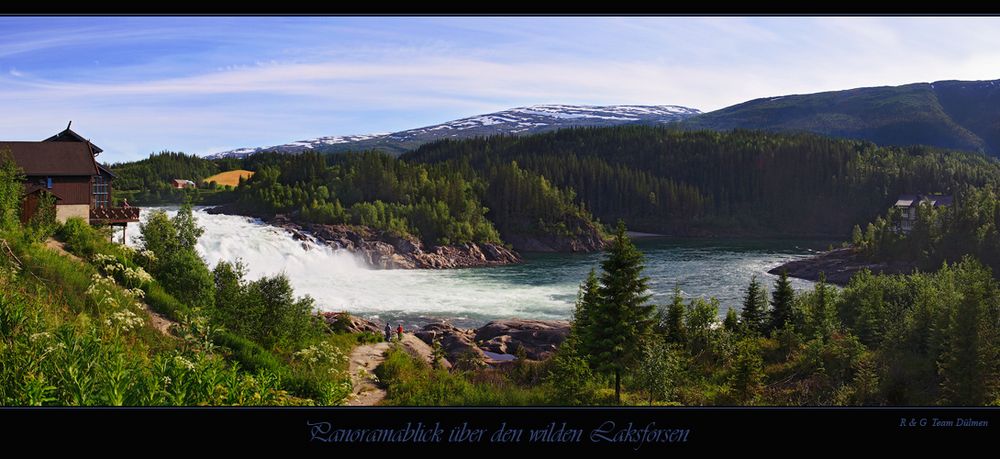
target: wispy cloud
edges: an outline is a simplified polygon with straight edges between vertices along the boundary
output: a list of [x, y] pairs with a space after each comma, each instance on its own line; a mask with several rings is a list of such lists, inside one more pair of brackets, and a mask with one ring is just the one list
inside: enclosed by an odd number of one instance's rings
[[164, 148], [207, 154], [215, 149], [273, 144], [323, 135], [399, 130], [513, 106], [540, 103], [631, 104], [680, 104], [708, 111], [757, 97], [942, 79], [1000, 79], [1000, 18], [0, 18], [0, 69], [0, 104], [11, 109], [0, 113], [0, 138], [44, 138], [70, 118], [114, 160], [133, 159]]

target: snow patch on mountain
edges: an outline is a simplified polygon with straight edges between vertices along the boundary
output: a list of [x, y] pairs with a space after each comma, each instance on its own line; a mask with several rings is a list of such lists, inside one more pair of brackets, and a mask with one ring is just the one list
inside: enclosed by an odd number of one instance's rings
[[550, 104], [515, 108], [499, 112], [464, 118], [436, 125], [385, 134], [329, 136], [308, 140], [302, 140], [270, 147], [243, 148], [212, 154], [206, 158], [242, 157], [263, 151], [275, 151], [285, 153], [297, 153], [308, 150], [327, 151], [343, 151], [349, 149], [362, 150], [372, 148], [381, 148], [399, 152], [442, 138], [464, 138], [505, 134], [531, 134], [567, 127], [588, 126], [606, 126], [635, 123], [654, 124], [674, 122], [702, 113], [699, 110], [675, 105], [623, 105], [599, 106]]

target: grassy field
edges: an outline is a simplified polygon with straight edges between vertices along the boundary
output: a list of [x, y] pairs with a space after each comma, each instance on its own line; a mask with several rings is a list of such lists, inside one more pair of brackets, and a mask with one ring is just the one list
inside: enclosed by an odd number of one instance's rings
[[234, 187], [238, 185], [240, 178], [249, 178], [255, 173], [247, 170], [238, 169], [235, 170], [224, 172], [206, 178], [202, 181], [207, 183], [211, 182], [215, 182], [220, 185], [224, 186], [228, 185]]

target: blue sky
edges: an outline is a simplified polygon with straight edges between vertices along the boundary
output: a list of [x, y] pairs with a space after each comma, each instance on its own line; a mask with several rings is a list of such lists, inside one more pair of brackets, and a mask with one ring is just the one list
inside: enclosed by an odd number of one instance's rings
[[709, 111], [758, 97], [947, 79], [1000, 79], [1000, 18], [469, 18], [354, 18], [227, 18], [205, 17], [153, 18], [36, 18], [0, 17], [0, 140], [28, 140], [46, 138], [73, 120], [73, 128], [105, 149], [102, 161], [135, 160], [162, 149], [201, 154], [248, 146], [265, 146], [321, 136], [390, 132], [518, 106], [547, 103], [584, 104], [676, 104]]

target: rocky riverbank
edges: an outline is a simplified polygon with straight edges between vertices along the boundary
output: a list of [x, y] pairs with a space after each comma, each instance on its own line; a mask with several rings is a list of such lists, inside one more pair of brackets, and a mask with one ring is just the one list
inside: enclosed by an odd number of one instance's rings
[[[455, 327], [445, 322], [435, 322], [427, 324], [415, 331], [410, 330], [414, 335], [429, 346], [433, 346], [435, 341], [439, 342], [450, 365], [456, 365], [471, 362], [478, 362], [497, 365], [512, 360], [514, 355], [522, 352], [527, 360], [543, 360], [551, 357], [561, 342], [566, 340], [571, 324], [567, 321], [510, 319], [492, 321], [481, 327], [473, 329], [464, 329]], [[320, 316], [337, 331], [380, 333], [385, 325], [344, 313], [321, 313]]]
[[[443, 269], [494, 266], [513, 264], [523, 261], [519, 254], [498, 244], [486, 243], [470, 243], [459, 245], [425, 247], [421, 240], [414, 237], [399, 237], [387, 232], [359, 226], [338, 224], [334, 225], [303, 223], [299, 223], [281, 215], [271, 217], [252, 215], [247, 216], [260, 218], [269, 224], [285, 229], [297, 240], [308, 241], [350, 251], [356, 253], [370, 266], [380, 269]], [[205, 211], [214, 214], [243, 214], [224, 207], [215, 207]]]
[[772, 274], [778, 274], [787, 269], [788, 276], [807, 280], [818, 281], [820, 273], [824, 273], [827, 282], [842, 286], [847, 284], [853, 275], [865, 269], [869, 270], [875, 274], [902, 274], [911, 273], [915, 268], [914, 264], [906, 262], [883, 262], [877, 263], [866, 260], [852, 248], [841, 248], [822, 253], [813, 257], [789, 262], [767, 271]]

